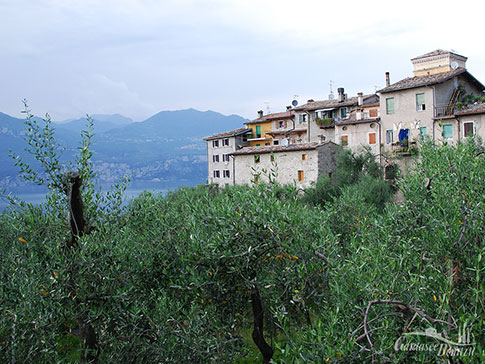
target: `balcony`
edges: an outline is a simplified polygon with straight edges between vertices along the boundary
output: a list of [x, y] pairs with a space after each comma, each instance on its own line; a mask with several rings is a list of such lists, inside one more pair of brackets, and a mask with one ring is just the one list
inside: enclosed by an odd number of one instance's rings
[[452, 106], [446, 105], [442, 105], [444, 106], [435, 106], [434, 109], [434, 117], [436, 118], [453, 116], [454, 114], [455, 108]]
[[410, 156], [416, 153], [416, 149], [417, 151], [416, 142], [412, 142], [404, 141], [404, 139], [402, 143], [397, 142], [392, 144], [392, 152], [398, 155], [403, 156]]

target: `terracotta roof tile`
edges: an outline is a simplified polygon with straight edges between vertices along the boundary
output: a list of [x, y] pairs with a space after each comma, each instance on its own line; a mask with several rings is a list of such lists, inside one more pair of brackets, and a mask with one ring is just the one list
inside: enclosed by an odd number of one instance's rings
[[469, 77], [483, 87], [480, 82], [473, 77], [466, 69], [462, 68], [458, 68], [455, 70], [434, 74], [422, 76], [409, 77], [382, 89], [377, 92], [384, 93], [415, 88], [434, 85], [437, 84], [442, 83], [459, 75], [463, 74], [468, 77]]
[[464, 58], [467, 58], [465, 57], [453, 52], [440, 49], [438, 49], [420, 56], [415, 57], [410, 60], [412, 61], [420, 59], [441, 55], [453, 54]]
[[[339, 103], [338, 99], [317, 101], [310, 102], [295, 108], [294, 111], [313, 111], [321, 109], [334, 108], [349, 106], [356, 106], [358, 103], [358, 97], [351, 97]], [[363, 106], [373, 103], [378, 100], [378, 96], [374, 94], [363, 95]]]
[[203, 140], [209, 140], [222, 138], [226, 137], [230, 137], [245, 133], [251, 131], [251, 129], [245, 127], [234, 130], [217, 134], [203, 138]]
[[263, 146], [245, 147], [237, 151], [232, 153], [232, 155], [242, 155], [259, 154], [272, 153], [293, 151], [310, 150], [316, 149], [321, 144], [316, 142], [311, 143], [307, 143], [291, 144], [287, 146], [278, 145], [276, 146]]
[[273, 113], [265, 115], [264, 116], [245, 123], [246, 125], [251, 124], [264, 122], [277, 119], [291, 118], [295, 114], [293, 110], [288, 111], [276, 113]]

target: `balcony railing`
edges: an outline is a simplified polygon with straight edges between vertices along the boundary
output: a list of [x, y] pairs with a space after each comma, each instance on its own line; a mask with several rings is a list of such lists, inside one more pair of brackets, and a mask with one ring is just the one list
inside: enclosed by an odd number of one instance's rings
[[453, 116], [454, 114], [454, 107], [447, 105], [443, 105], [445, 106], [436, 106], [434, 109], [434, 117], [436, 118], [449, 116]]

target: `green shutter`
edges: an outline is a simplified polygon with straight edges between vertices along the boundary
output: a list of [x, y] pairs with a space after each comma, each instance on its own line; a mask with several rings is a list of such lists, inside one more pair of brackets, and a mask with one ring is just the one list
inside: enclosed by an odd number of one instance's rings
[[394, 114], [394, 98], [387, 98], [386, 101], [386, 113], [389, 114]]
[[420, 130], [420, 135], [423, 139], [426, 135], [427, 130], [426, 127], [421, 127]]
[[447, 125], [443, 125], [443, 137], [447, 139], [452, 138], [453, 138], [453, 125], [451, 124], [445, 124]]
[[261, 137], [261, 127], [262, 126], [258, 125], [256, 127], [256, 137], [259, 138]]
[[421, 105], [425, 104], [425, 94], [423, 93], [419, 93], [421, 94], [416, 94], [416, 103], [417, 105]]

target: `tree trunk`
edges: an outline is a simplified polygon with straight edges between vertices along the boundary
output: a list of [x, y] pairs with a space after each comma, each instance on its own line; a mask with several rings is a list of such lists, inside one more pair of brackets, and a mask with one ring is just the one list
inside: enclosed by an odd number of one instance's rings
[[268, 345], [264, 338], [263, 331], [263, 311], [262, 304], [258, 288], [254, 286], [251, 293], [251, 302], [252, 306], [254, 323], [253, 328], [252, 337], [254, 342], [260, 351], [263, 357], [262, 364], [269, 364], [274, 352], [272, 348]]

